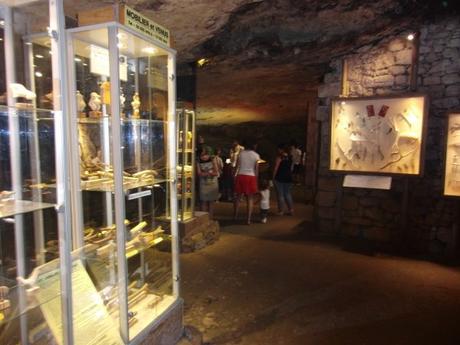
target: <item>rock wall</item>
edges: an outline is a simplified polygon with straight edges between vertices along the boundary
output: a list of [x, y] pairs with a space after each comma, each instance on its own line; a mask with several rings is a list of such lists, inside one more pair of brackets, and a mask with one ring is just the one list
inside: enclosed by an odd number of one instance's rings
[[[324, 76], [324, 82], [318, 90], [319, 102], [317, 117], [321, 124], [321, 156], [316, 203], [316, 220], [320, 231], [327, 233], [340, 233], [345, 236], [351, 236], [393, 245], [403, 243], [406, 248], [438, 255], [451, 254], [454, 249], [456, 239], [454, 222], [454, 210], [458, 209], [457, 201], [442, 196], [444, 143], [447, 113], [460, 105], [460, 20], [456, 18], [443, 18], [432, 24], [423, 25], [420, 29], [420, 45], [418, 57], [417, 91], [428, 94], [430, 102], [426, 142], [424, 177], [406, 178], [395, 177], [390, 191], [341, 188], [343, 177], [329, 172], [330, 99], [341, 94], [342, 59], [336, 59], [330, 62], [330, 72]], [[373, 96], [387, 94], [398, 94], [410, 91], [411, 67], [414, 45], [402, 36], [384, 40], [375, 45], [362, 47], [352, 54], [345, 57], [348, 65], [347, 79], [350, 96]], [[408, 188], [408, 207], [406, 227], [401, 221], [403, 202], [404, 188]]]

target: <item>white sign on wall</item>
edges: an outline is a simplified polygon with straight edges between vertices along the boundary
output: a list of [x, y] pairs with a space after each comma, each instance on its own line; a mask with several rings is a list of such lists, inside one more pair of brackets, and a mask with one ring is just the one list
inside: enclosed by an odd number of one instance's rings
[[[109, 53], [108, 49], [94, 45], [90, 45], [90, 73], [97, 74], [103, 76], [110, 77]], [[119, 70], [120, 80], [127, 81], [128, 74], [128, 70], [127, 57], [123, 55], [119, 55]]]

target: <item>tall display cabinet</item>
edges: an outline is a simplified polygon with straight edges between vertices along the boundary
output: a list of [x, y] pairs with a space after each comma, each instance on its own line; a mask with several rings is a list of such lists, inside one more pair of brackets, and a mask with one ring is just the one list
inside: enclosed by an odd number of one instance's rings
[[[178, 300], [176, 243], [177, 223], [176, 170], [175, 141], [175, 51], [117, 23], [113, 22], [68, 30], [69, 65], [73, 65], [71, 76], [70, 94], [75, 96], [72, 101], [72, 143], [78, 143], [72, 151], [74, 186], [80, 191], [75, 200], [76, 217], [73, 237], [76, 246], [83, 249], [82, 256], [96, 289], [100, 293], [110, 317], [119, 327], [121, 337], [125, 343], [133, 340], [168, 310]], [[165, 221], [168, 210], [172, 213], [170, 219]]]
[[[168, 45], [117, 21], [65, 30], [61, 29], [46, 35], [23, 32], [24, 62], [24, 85], [36, 96], [25, 106], [0, 108], [0, 147], [2, 152], [0, 214], [0, 287], [0, 305], [10, 305], [0, 312], [0, 344], [133, 344], [158, 341], [158, 325], [171, 321], [168, 329], [176, 331], [167, 339], [176, 339], [181, 330], [181, 301], [179, 297], [179, 278], [177, 228], [178, 207], [176, 161], [175, 52]], [[50, 25], [52, 29], [56, 13], [63, 15], [62, 0], [55, 9], [50, 7]], [[9, 233], [14, 233], [15, 241], [8, 241]], [[56, 42], [66, 45], [60, 49]]]
[[177, 137], [177, 167], [178, 189], [178, 217], [179, 221], [186, 221], [194, 217], [195, 199], [195, 140], [195, 113], [192, 104], [184, 102], [177, 102], [176, 121], [178, 134]]

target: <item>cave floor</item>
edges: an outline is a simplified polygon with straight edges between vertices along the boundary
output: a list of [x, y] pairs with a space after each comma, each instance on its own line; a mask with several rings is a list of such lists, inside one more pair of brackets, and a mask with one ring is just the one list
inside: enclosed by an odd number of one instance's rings
[[181, 255], [182, 289], [181, 294], [185, 301], [184, 324], [197, 328], [202, 334], [204, 344], [276, 345], [305, 344], [325, 345], [334, 344], [460, 344], [460, 269], [423, 261], [380, 254], [368, 256], [343, 250], [340, 246], [322, 241], [306, 238], [304, 234], [305, 221], [311, 216], [311, 210], [307, 205], [296, 204], [296, 214], [292, 216], [270, 216], [267, 224], [254, 223], [250, 225], [231, 221], [231, 203], [217, 203], [215, 218], [221, 223], [221, 238], [214, 244], [197, 252]]

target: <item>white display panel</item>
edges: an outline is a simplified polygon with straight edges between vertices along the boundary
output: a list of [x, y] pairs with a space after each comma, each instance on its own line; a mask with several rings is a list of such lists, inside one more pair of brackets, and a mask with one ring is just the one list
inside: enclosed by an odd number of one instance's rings
[[450, 113], [448, 120], [447, 137], [447, 141], [445, 163], [444, 195], [453, 196], [460, 196], [460, 112], [451, 114]]
[[426, 101], [426, 97], [422, 95], [412, 95], [414, 96], [400, 97], [364, 98], [350, 99], [341, 98], [333, 100], [332, 106], [331, 129], [330, 169], [336, 171], [376, 173], [383, 174], [395, 174], [420, 175], [422, 168], [422, 158]]

